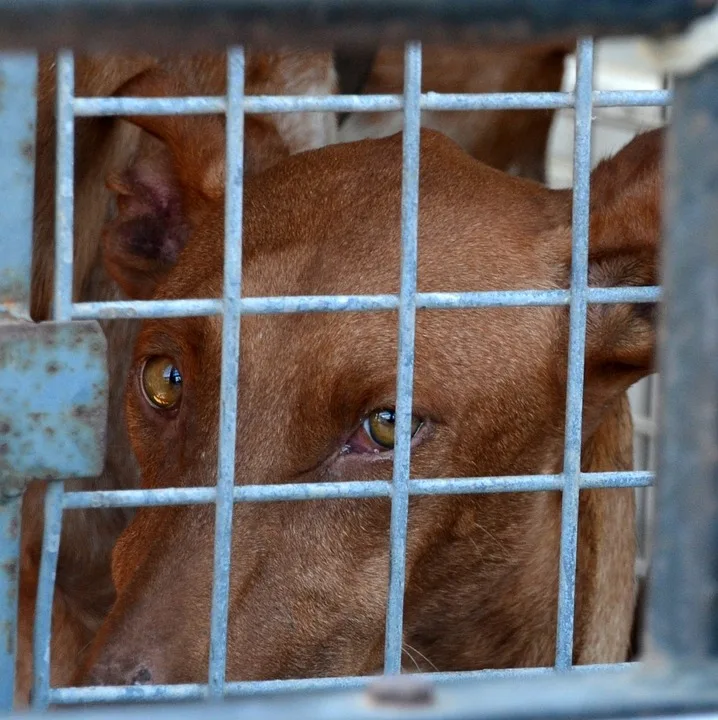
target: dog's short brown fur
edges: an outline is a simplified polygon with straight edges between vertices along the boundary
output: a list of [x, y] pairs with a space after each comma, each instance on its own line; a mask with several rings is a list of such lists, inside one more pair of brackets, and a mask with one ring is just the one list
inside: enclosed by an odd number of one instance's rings
[[[388, 564], [389, 501], [378, 499], [235, 505], [231, 576], [228, 679], [255, 679], [371, 673], [381, 667]], [[448, 670], [550, 664], [554, 659], [560, 519], [560, 494], [540, 493], [413, 497], [407, 553], [404, 641], [411, 668]], [[425, 422], [413, 440], [412, 477], [455, 477], [561, 471], [568, 333], [568, 309], [553, 307], [418, 312], [413, 410]], [[395, 313], [248, 316], [242, 320], [236, 479], [238, 484], [391, 479], [391, 452], [368, 452], [361, 421], [374, 410], [394, 405], [397, 334]], [[244, 296], [391, 293], [399, 290], [401, 137], [396, 136], [305, 152], [246, 182], [245, 195], [243, 290]], [[418, 285], [421, 292], [568, 287], [571, 255], [571, 195], [506, 175], [477, 162], [442, 135], [422, 131]], [[191, 682], [206, 679], [214, 528], [213, 507], [141, 509], [115, 546], [112, 571], [119, 597], [90, 649], [88, 665], [78, 680], [91, 684]], [[208, 156], [221, 163], [221, 137], [204, 134], [204, 165], [194, 165], [196, 155], [174, 154], [174, 173], [156, 165], [140, 164], [112, 182], [122, 195], [121, 213], [105, 232], [110, 272], [128, 292], [139, 285], [156, 298], [219, 297], [222, 285], [223, 201], [217, 173], [205, 173]], [[216, 479], [221, 323], [217, 317], [145, 321], [137, 341], [126, 396], [127, 423], [145, 488], [212, 485]], [[632, 490], [594, 490], [581, 494], [574, 659], [578, 663], [615, 662], [627, 656], [634, 598], [634, 506]], [[590, 285], [594, 286], [654, 284], [659, 231], [660, 133], [642, 135], [592, 173]], [[653, 314], [643, 306], [590, 306], [586, 350], [583, 470], [629, 469], [632, 461], [627, 387], [651, 371], [654, 342]], [[140, 390], [143, 362], [154, 355], [169, 358], [183, 373], [182, 400], [177, 411], [156, 411]], [[151, 265], [150, 254], [175, 248], [178, 227], [189, 240], [175, 264]], [[164, 138], [168, 127], [159, 119], [143, 125]]]
[[[468, 47], [426, 46], [422, 53], [422, 90], [444, 93], [547, 92], [555, 92], [561, 89], [565, 58], [573, 49], [573, 43], [512, 47]], [[545, 178], [546, 153], [550, 130], [555, 110], [510, 110], [505, 111], [447, 112], [426, 111], [422, 113], [422, 126], [440, 131], [453, 139], [474, 157], [498, 169], [543, 182]], [[401, 50], [384, 48], [378, 51], [363, 89], [363, 93], [401, 93], [403, 89], [404, 56]], [[391, 135], [401, 129], [402, 113], [353, 113], [339, 129], [339, 140], [346, 141]]]
[[[74, 674], [77, 662], [113, 601], [114, 593], [110, 575], [110, 552], [116, 538], [130, 517], [126, 510], [105, 511], [72, 511], [65, 514], [58, 567], [53, 620], [52, 685], [66, 685]], [[157, 153], [157, 141], [120, 119], [79, 119], [76, 124], [74, 300], [118, 300], [119, 290], [105, 272], [101, 258], [100, 235], [112, 206], [112, 193], [104, 186], [107, 173], [125, 168], [135, 158]], [[91, 56], [77, 57], [75, 71], [75, 91], [78, 96], [149, 95], [157, 88], [159, 95], [224, 94], [226, 85], [226, 60], [224, 54], [178, 58]], [[36, 320], [47, 319], [51, 310], [55, 165], [55, 61], [50, 56], [41, 58], [38, 91], [37, 146], [31, 316]], [[114, 321], [102, 325], [107, 337], [110, 378], [110, 404], [107, 458], [102, 476], [91, 480], [67, 482], [68, 489], [133, 487], [138, 483], [138, 473], [124, 429], [122, 389], [130, 360], [130, 351], [137, 329], [136, 322]], [[251, 117], [246, 123], [245, 156], [248, 172], [257, 171], [286, 155], [335, 141], [335, 120], [332, 115], [314, 114]], [[248, 54], [246, 86], [248, 94], [334, 93], [336, 80], [330, 53], [289, 53], [270, 55]], [[42, 527], [43, 483], [32, 483], [24, 500], [16, 700], [20, 706], [27, 702], [31, 675], [31, 640]], [[187, 124], [199, 131], [207, 123], [216, 128], [223, 124], [216, 118], [195, 118]]]

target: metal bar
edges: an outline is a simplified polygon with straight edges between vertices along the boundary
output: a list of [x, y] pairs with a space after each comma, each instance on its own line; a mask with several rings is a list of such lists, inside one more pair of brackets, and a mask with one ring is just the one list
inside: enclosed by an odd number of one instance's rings
[[227, 645], [228, 603], [230, 576], [238, 394], [241, 310], [240, 306], [242, 270], [242, 231], [244, 151], [244, 106], [245, 60], [243, 48], [232, 48], [228, 52], [226, 148], [225, 232], [224, 255], [223, 310], [219, 437], [214, 559], [209, 666], [209, 692], [211, 697], [220, 698], [224, 693]]
[[661, 330], [662, 338], [671, 340], [661, 344], [659, 369], [662, 395], [657, 493], [656, 530], [650, 591], [648, 650], [664, 658], [700, 661], [708, 657], [718, 658], [718, 241], [718, 205], [715, 200], [718, 189], [718, 63], [711, 64], [690, 77], [675, 78], [676, 101], [667, 148], [666, 238], [663, 268], [666, 303]]
[[74, 117], [72, 107], [72, 98], [74, 94], [74, 61], [72, 53], [68, 51], [61, 51], [57, 58], [57, 140], [55, 218], [55, 251], [53, 319], [58, 322], [70, 320], [72, 315], [74, 194]]
[[29, 319], [30, 282], [32, 243], [36, 109], [37, 57], [32, 54], [0, 55], [0, 159], [0, 196], [3, 200], [0, 221], [5, 239], [0, 264], [0, 314], [7, 313], [11, 318]]
[[[334, 483], [315, 483], [236, 486], [232, 497], [234, 502], [264, 502], [387, 497], [391, 496], [391, 485], [388, 481], [375, 480]], [[62, 504], [65, 509], [186, 505], [215, 503], [217, 489], [202, 487], [143, 490], [76, 491], [65, 493]], [[511, 492], [555, 491], [563, 488], [563, 475], [529, 475], [523, 476], [417, 479], [408, 481], [409, 495], [454, 494], [481, 494]], [[618, 471], [595, 473], [581, 473], [579, 484], [581, 489], [648, 487], [654, 483], [654, 473], [646, 471]]]
[[[239, 301], [241, 313], [245, 315], [320, 312], [352, 312], [398, 310], [399, 300], [397, 295], [380, 295], [351, 295], [259, 297], [245, 297]], [[218, 299], [182, 299], [180, 300], [85, 302], [73, 303], [73, 319], [112, 319], [123, 318], [140, 319], [221, 315], [223, 302]], [[569, 305], [570, 290], [522, 290], [517, 291], [435, 292], [416, 294], [416, 309], [456, 309]], [[660, 287], [588, 288], [587, 299], [589, 303], [648, 303], [660, 301]]]
[[398, 315], [398, 344], [395, 421], [395, 440], [393, 466], [390, 530], [390, 556], [385, 643], [384, 672], [388, 674], [400, 673], [403, 641], [403, 612], [408, 519], [412, 404], [418, 251], [419, 152], [420, 139], [421, 45], [415, 41], [406, 44], [404, 59], [404, 102], [402, 160], [401, 235], [401, 278]]
[[671, 105], [674, 101], [672, 91], [664, 89], [662, 90], [640, 91], [593, 91], [593, 103], [594, 107], [648, 107], [652, 106], [665, 107]]
[[[50, 703], [58, 705], [89, 703], [137, 702], [171, 702], [206, 699], [208, 686], [199, 684], [177, 685], [107, 686], [62, 688], [52, 689]], [[372, 676], [347, 676], [342, 677], [230, 682], [226, 683], [226, 697], [238, 697], [275, 695], [299, 692], [348, 690], [364, 688], [377, 679]], [[488, 682], [513, 678], [520, 680], [536, 677], [551, 677], [557, 675], [554, 667], [528, 668], [493, 669], [461, 672], [412, 674], [412, 678], [421, 677], [439, 685], [450, 685], [470, 681]], [[595, 673], [613, 675], [635, 670], [637, 663], [574, 666], [568, 672], [572, 675], [589, 675]]]
[[35, 616], [33, 631], [33, 676], [32, 707], [36, 710], [47, 709], [50, 700], [51, 664], [51, 633], [54, 590], [62, 526], [63, 500], [64, 489], [61, 480], [49, 483], [46, 493], [44, 507], [45, 511], [40, 569], [38, 579]]
[[554, 41], [582, 34], [642, 34], [676, 31], [710, 10], [710, 3], [679, 0], [603, 0], [599, 1], [551, 0], [529, 3], [524, 0], [462, 0], [450, 3], [415, 0], [387, 0], [380, 2], [349, 0], [340, 3], [312, 0], [285, 0], [269, 3], [240, 0], [207, 0], [199, 5], [181, 0], [126, 0], [118, 4], [102, 0], [0, 0], [0, 46], [20, 48], [31, 46], [43, 51], [64, 46], [105, 52], [138, 49], [160, 54], [180, 48], [187, 53], [238, 44], [263, 47], [291, 45], [301, 38], [304, 46], [363, 48], [398, 44], [411, 39], [434, 43], [462, 44]]
[[[504, 677], [489, 676], [477, 687], [476, 679], [453, 681], [438, 680], [425, 705], [383, 706], [375, 700], [370, 689], [366, 691], [360, 686], [370, 684], [373, 678], [360, 678], [354, 688], [352, 679], [317, 680], [306, 686], [300, 681], [285, 681], [296, 686], [272, 697], [249, 698], [216, 706], [211, 711], [212, 716], [220, 720], [240, 717], [244, 720], [328, 720], [335, 717], [344, 720], [365, 720], [400, 717], [404, 720], [423, 720], [428, 717], [440, 717], [444, 720], [560, 720], [578, 720], [648, 716], [652, 713], [683, 717], [687, 711], [715, 713], [718, 708], [718, 686], [714, 681], [716, 666], [708, 666], [687, 676], [683, 674], [650, 675], [635, 667], [617, 672], [581, 672], [578, 668], [567, 673], [526, 670]], [[132, 688], [97, 688], [57, 690], [57, 697], [64, 703], [86, 701], [92, 694], [112, 702], [118, 699], [117, 690], [123, 690], [136, 699], [153, 692], [152, 686], [136, 686]], [[131, 720], [147, 716], [147, 708], [126, 708], [64, 711], [65, 717], [92, 720], [116, 718]], [[170, 705], [153, 709], [153, 717], [201, 720], [207, 716], [206, 703], [180, 707]], [[482, 694], [477, 703], [477, 690]]]
[[[3, 198], [2, 229], [4, 234], [3, 253], [0, 262], [0, 298], [3, 310], [13, 319], [29, 319], [29, 313], [34, 177], [37, 65], [37, 57], [29, 54], [0, 55], [0, 159], [0, 192]], [[0, 713], [10, 711], [13, 705], [17, 638], [17, 614], [20, 555], [20, 529], [23, 491], [25, 482], [12, 468], [12, 458], [8, 456], [9, 424], [3, 420], [0, 436], [4, 467], [0, 474]], [[2, 350], [6, 363], [8, 354], [3, 345]]]
[[[226, 99], [222, 95], [169, 98], [109, 97], [77, 97], [72, 101], [75, 116], [152, 115], [171, 115], [221, 114], [226, 112]], [[574, 92], [447, 93], [427, 92], [420, 95], [420, 108], [424, 111], [460, 111], [558, 109], [574, 107], [575, 101]], [[275, 96], [247, 96], [245, 102], [245, 114], [309, 112], [336, 112], [341, 113], [402, 111], [404, 96], [392, 94], [379, 95]], [[593, 91], [594, 107], [643, 106], [666, 106], [672, 102], [672, 93], [668, 90]]]
[[227, 100], [225, 96], [192, 96], [190, 97], [157, 97], [149, 98], [127, 97], [75, 97], [72, 102], [73, 111], [76, 117], [87, 117], [149, 115], [183, 115], [224, 114], [227, 110]]
[[13, 704], [15, 673], [15, 655], [17, 643], [17, 615], [19, 567], [21, 510], [22, 506], [22, 493], [20, 487], [10, 495], [4, 487], [7, 478], [0, 478], [3, 485], [0, 489], [0, 712], [11, 711]]
[[564, 473], [566, 478], [562, 498], [557, 635], [556, 642], [556, 669], [566, 669], [572, 665], [574, 625], [574, 611], [581, 456], [584, 364], [587, 305], [589, 218], [593, 60], [593, 39], [585, 38], [578, 41], [576, 55], [576, 91], [572, 223], [572, 248], [571, 293], [569, 328], [569, 348], [565, 426]]

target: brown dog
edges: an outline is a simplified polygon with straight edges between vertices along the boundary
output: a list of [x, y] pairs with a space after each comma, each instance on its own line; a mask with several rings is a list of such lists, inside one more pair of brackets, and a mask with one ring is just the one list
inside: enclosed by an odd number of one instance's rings
[[[547, 92], [555, 92], [561, 89], [565, 58], [574, 49], [572, 44], [548, 45], [488, 48], [428, 46], [423, 49], [422, 76], [422, 91], [444, 93]], [[529, 110], [485, 111], [442, 112], [426, 111], [422, 113], [422, 126], [440, 131], [454, 140], [475, 158], [498, 169], [543, 182], [545, 178], [546, 152], [550, 130], [555, 110]], [[362, 90], [365, 94], [401, 94], [403, 87], [404, 58], [401, 50], [381, 49], [377, 54]], [[339, 141], [384, 137], [402, 129], [402, 113], [353, 113], [339, 128]]]
[[[130, 516], [125, 510], [99, 512], [71, 511], [65, 514], [58, 567], [53, 620], [52, 684], [65, 685], [71, 679], [78, 661], [115, 597], [110, 574], [110, 550]], [[99, 239], [114, 199], [104, 183], [108, 172], [123, 169], [136, 157], [157, 153], [157, 141], [120, 119], [78, 119], [76, 129], [74, 300], [118, 300], [119, 290], [103, 269]], [[121, 57], [105, 56], [77, 57], [74, 89], [79, 96], [146, 95], [158, 84], [152, 81], [154, 71], [174, 81], [164, 83], [157, 94], [225, 94], [226, 82], [226, 60], [224, 54], [183, 58], [160, 59], [147, 56]], [[41, 58], [39, 79], [32, 315], [37, 321], [49, 317], [52, 290], [55, 141], [55, 58]], [[68, 489], [133, 488], [139, 481], [124, 427], [122, 395], [137, 323], [115, 321], [103, 324], [108, 343], [110, 372], [110, 409], [107, 459], [103, 475], [91, 480], [67, 482]], [[258, 171], [285, 155], [335, 142], [334, 114], [309, 113], [303, 114], [254, 117], [247, 120], [245, 149], [247, 172]], [[331, 54], [295, 52], [271, 55], [248, 54], [246, 89], [248, 94], [334, 94], [336, 81]], [[23, 705], [27, 701], [31, 675], [31, 641], [42, 526], [43, 483], [33, 483], [28, 491], [24, 502], [16, 704]], [[199, 129], [207, 123], [220, 130], [223, 124], [217, 117], [188, 119], [186, 125]]]
[[[227, 678], [260, 679], [373, 673], [381, 667], [387, 587], [389, 503], [383, 499], [236, 504], [233, 541]], [[560, 494], [539, 493], [412, 497], [410, 510], [404, 638], [408, 658], [422, 671], [548, 665], [554, 660], [560, 518]], [[251, 484], [391, 478], [397, 331], [394, 313], [245, 317], [242, 326], [236, 482]], [[568, 324], [566, 307], [419, 312], [417, 320], [412, 477], [455, 477], [560, 471], [562, 464]], [[243, 290], [245, 296], [395, 293], [399, 290], [401, 137], [396, 136], [305, 152], [248, 181], [245, 187]], [[568, 287], [571, 252], [571, 196], [485, 167], [438, 133], [422, 132], [418, 282], [421, 292]], [[114, 549], [112, 570], [119, 597], [90, 649], [84, 684], [203, 682], [207, 674], [214, 508], [202, 506], [140, 510]], [[223, 207], [221, 182], [206, 167], [222, 161], [223, 136], [202, 135], [205, 165], [196, 165], [197, 154], [174, 153], [174, 170], [142, 163], [112, 182], [121, 195], [120, 213], [105, 234], [110, 274], [130, 293], [139, 283], [156, 298], [218, 297], [222, 287]], [[129, 432], [146, 488], [213, 485], [216, 477], [221, 323], [216, 317], [145, 321], [136, 344], [125, 400]], [[574, 660], [578, 663], [619, 662], [627, 655], [634, 599], [634, 505], [632, 489], [585, 491], [581, 495]], [[659, 230], [660, 134], [643, 134], [592, 174], [590, 285], [597, 286], [654, 284]], [[631, 468], [631, 425], [626, 389], [651, 370], [654, 345], [653, 315], [639, 306], [601, 306], [589, 309], [585, 380], [583, 470], [596, 471]], [[174, 266], [153, 264], [150, 258], [174, 247], [179, 235], [189, 240]], [[171, 141], [164, 120], [150, 117], [142, 126]]]

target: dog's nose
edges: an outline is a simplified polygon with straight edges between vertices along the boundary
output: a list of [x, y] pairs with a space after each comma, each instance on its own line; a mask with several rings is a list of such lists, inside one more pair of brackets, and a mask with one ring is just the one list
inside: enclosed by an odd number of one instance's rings
[[101, 662], [92, 667], [84, 676], [82, 684], [86, 686], [120, 686], [150, 684], [153, 676], [150, 668], [145, 663], [129, 662], [111, 662], [105, 663]]

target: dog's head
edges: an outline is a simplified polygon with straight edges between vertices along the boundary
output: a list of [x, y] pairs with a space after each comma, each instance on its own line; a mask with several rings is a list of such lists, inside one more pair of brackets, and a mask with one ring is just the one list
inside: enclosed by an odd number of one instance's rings
[[[247, 679], [370, 673], [381, 667], [389, 553], [389, 501], [370, 499], [235, 504], [228, 640], [228, 678]], [[392, 479], [397, 345], [396, 312], [243, 316], [235, 471], [237, 485]], [[558, 493], [526, 493], [412, 497], [407, 552], [404, 638], [409, 665], [450, 669], [551, 663], [555, 638], [560, 501]], [[567, 307], [417, 311], [411, 477], [436, 478], [561, 472], [569, 321]], [[296, 156], [245, 182], [242, 296], [319, 295], [398, 293], [400, 281], [401, 136], [336, 146]], [[566, 288], [569, 283], [571, 256], [571, 195], [503, 174], [476, 162], [439, 134], [424, 132], [421, 141], [418, 287], [421, 292]], [[201, 682], [207, 673], [214, 534], [213, 506], [141, 509], [116, 546], [112, 567], [119, 599], [95, 641], [85, 683]], [[223, 143], [220, 131], [195, 139], [192, 149], [174, 143], [173, 164], [147, 163], [112, 181], [119, 197], [119, 217], [107, 228], [105, 247], [109, 272], [131, 296], [163, 299], [221, 297], [223, 272]], [[217, 478], [222, 322], [217, 316], [145, 321], [136, 346], [126, 400], [129, 429], [145, 488], [212, 486]], [[593, 173], [589, 283], [593, 286], [654, 284], [659, 230], [660, 134], [643, 134]], [[584, 448], [595, 469], [616, 469], [629, 431], [622, 398], [628, 386], [651, 371], [654, 339], [653, 314], [640, 306], [591, 305], [589, 309], [585, 372]], [[625, 651], [631, 614], [633, 525], [626, 491], [596, 491], [583, 499], [576, 642], [585, 644], [600, 614], [620, 625], [606, 661]], [[171, 140], [174, 122], [155, 128]]]

